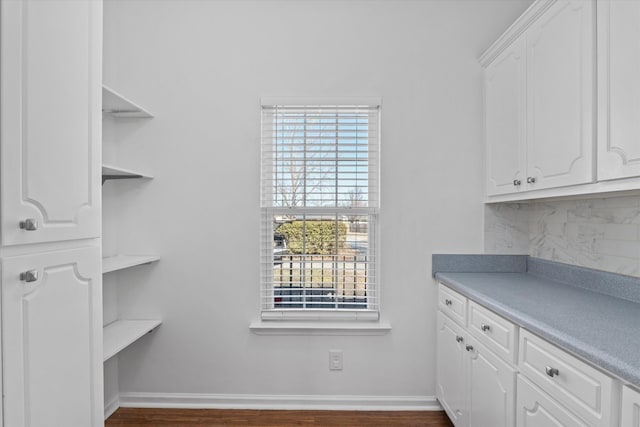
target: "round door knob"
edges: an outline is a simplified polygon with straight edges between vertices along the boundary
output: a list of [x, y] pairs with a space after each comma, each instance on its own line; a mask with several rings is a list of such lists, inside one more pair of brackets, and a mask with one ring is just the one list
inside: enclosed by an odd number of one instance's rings
[[489, 331], [491, 328], [491, 326], [483, 323], [482, 325], [481, 323], [481, 330], [487, 332], [485, 331]]
[[536, 178], [534, 177], [527, 177], [527, 183], [534, 183], [536, 182]]
[[466, 351], [473, 351], [474, 347], [471, 345], [466, 345]]
[[456, 336], [456, 341], [459, 343], [464, 341], [464, 338], [461, 336]]
[[29, 218], [19, 222], [19, 228], [24, 230], [31, 231], [37, 230], [38, 226], [38, 222], [37, 220], [32, 218]]
[[452, 305], [452, 300], [448, 299], [445, 299], [445, 305], [450, 306]]
[[513, 185], [516, 186], [522, 185], [521, 184], [521, 180], [517, 179], [514, 179], [513, 181]]

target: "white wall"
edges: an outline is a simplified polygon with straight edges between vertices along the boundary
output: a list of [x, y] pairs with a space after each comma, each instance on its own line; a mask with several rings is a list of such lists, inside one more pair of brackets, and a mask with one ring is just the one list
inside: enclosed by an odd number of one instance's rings
[[[122, 166], [149, 168], [156, 178], [148, 183], [117, 182], [118, 197], [108, 201], [119, 205], [118, 246], [130, 252], [158, 252], [163, 259], [157, 264], [120, 273], [117, 286], [120, 316], [164, 318], [160, 329], [119, 355], [119, 385], [122, 392], [302, 395], [434, 396], [435, 287], [430, 278], [430, 259], [433, 252], [480, 252], [483, 248], [482, 92], [481, 71], [476, 58], [527, 6], [530, 0], [419, 1], [413, 0], [323, 1], [319, 0], [107, 1], [105, 5], [105, 82], [151, 110], [157, 116], [148, 122], [121, 123], [118, 128], [118, 160]], [[258, 336], [251, 333], [247, 325], [258, 316], [260, 96], [350, 96], [379, 96], [383, 98], [381, 243], [382, 313], [394, 329], [384, 336]], [[328, 372], [328, 349], [344, 350], [344, 371]]]
[[486, 211], [486, 251], [493, 253], [527, 253], [535, 257], [618, 273], [640, 277], [640, 196], [634, 196], [536, 202], [528, 204], [504, 204], [488, 205]]

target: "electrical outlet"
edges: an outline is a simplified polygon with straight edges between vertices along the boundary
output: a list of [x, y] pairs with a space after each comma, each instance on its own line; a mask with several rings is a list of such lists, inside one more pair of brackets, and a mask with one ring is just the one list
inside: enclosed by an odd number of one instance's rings
[[330, 350], [329, 353], [330, 358], [329, 359], [329, 369], [332, 370], [342, 370], [343, 368], [343, 351], [341, 350]]

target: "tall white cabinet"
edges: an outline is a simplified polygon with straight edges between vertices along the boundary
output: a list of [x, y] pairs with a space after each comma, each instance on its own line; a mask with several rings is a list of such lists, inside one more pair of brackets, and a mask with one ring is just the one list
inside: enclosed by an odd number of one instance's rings
[[538, 0], [483, 56], [480, 61], [485, 68], [486, 194], [490, 196], [590, 183], [594, 181], [595, 65], [596, 25], [595, 0]]
[[599, 99], [598, 122], [598, 180], [607, 180], [640, 176], [640, 78], [640, 42], [640, 2], [623, 0], [601, 0], [598, 4], [598, 87]]
[[486, 145], [487, 193], [492, 194], [503, 194], [518, 191], [526, 186], [527, 171], [526, 158], [526, 108], [525, 103], [526, 85], [525, 78], [526, 48], [524, 39], [519, 39], [505, 49], [492, 63], [488, 65], [485, 72], [486, 139], [492, 143]]
[[2, 387], [4, 396], [1, 419], [6, 427], [33, 426], [100, 426], [103, 421], [102, 355], [101, 198], [101, 123], [102, 1], [0, 1], [0, 90], [2, 94], [0, 110], [0, 240], [2, 328]]
[[595, 114], [594, 106], [595, 26], [595, 2], [582, 0], [558, 0], [527, 30], [527, 148], [528, 182], [533, 190], [592, 182], [593, 178], [593, 148], [595, 136], [593, 130]]

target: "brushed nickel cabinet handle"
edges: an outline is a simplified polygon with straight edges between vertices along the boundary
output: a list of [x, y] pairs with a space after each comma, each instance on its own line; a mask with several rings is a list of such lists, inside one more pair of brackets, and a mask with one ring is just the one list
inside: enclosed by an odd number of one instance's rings
[[549, 366], [546, 366], [545, 368], [545, 372], [548, 376], [553, 378], [554, 377], [559, 375], [559, 371], [557, 368], [553, 368]]
[[38, 229], [38, 223], [37, 219], [29, 218], [19, 222], [19, 228], [28, 231], [34, 231]]
[[33, 282], [38, 280], [38, 271], [36, 270], [30, 270], [20, 274], [20, 280], [26, 282]]

